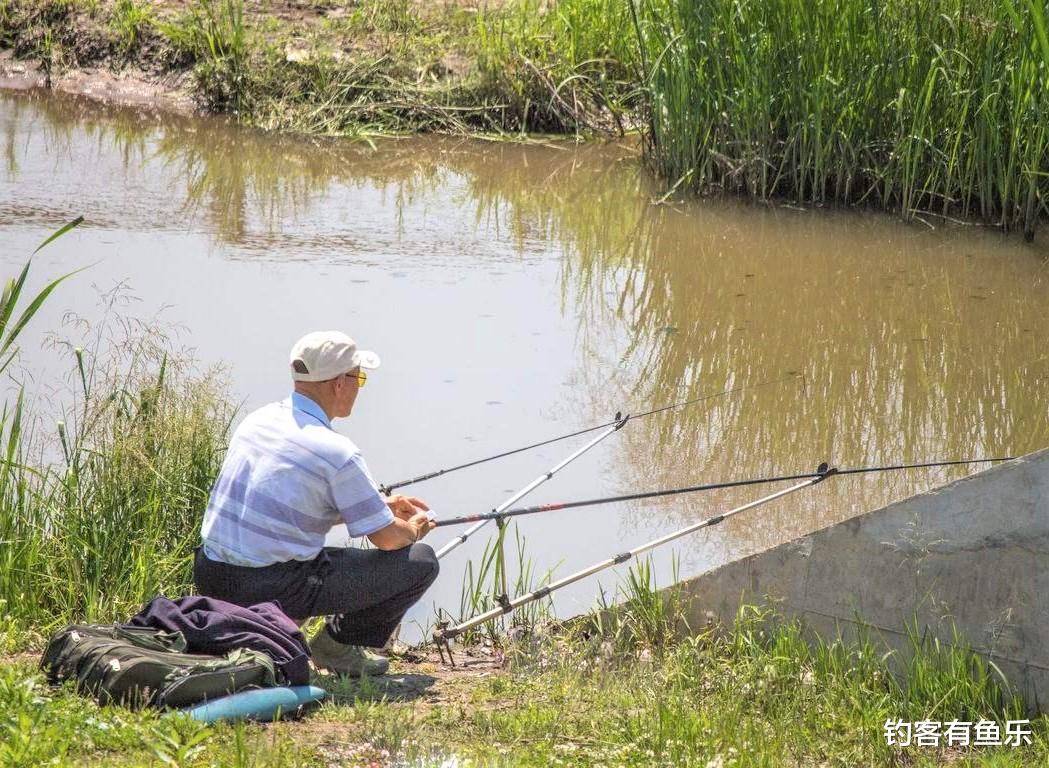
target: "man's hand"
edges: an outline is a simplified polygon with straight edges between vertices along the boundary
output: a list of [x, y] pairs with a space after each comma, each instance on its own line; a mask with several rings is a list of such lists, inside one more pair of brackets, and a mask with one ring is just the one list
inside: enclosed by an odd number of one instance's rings
[[[427, 514], [428, 508], [417, 499], [408, 496], [403, 505], [396, 501], [396, 497], [387, 502], [396, 518], [388, 525], [367, 536], [378, 549], [386, 551], [400, 549], [419, 541], [436, 526]], [[412, 514], [405, 516], [404, 510], [404, 505], [412, 508]], [[419, 502], [423, 508], [415, 508], [410, 502]]]
[[421, 511], [425, 512], [431, 508], [419, 498], [400, 495], [394, 495], [385, 500], [387, 505], [396, 518], [403, 520], [409, 521]]
[[425, 511], [417, 511], [416, 514], [407, 520], [408, 524], [412, 526], [415, 531], [415, 541], [419, 541], [435, 527], [435, 523], [429, 517]]

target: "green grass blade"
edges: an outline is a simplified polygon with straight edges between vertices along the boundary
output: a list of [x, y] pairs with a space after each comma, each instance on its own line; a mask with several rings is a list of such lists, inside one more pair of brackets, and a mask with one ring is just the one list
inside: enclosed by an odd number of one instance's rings
[[25, 264], [22, 271], [17, 279], [9, 280], [0, 299], [0, 336], [1, 338], [17, 303], [31, 264], [31, 260]]
[[[42, 290], [22, 313], [17, 322], [7, 335], [0, 342], [0, 356], [7, 352], [22, 331], [53, 291], [65, 280], [78, 272], [83, 271], [81, 269], [66, 274], [54, 280]], [[9, 358], [0, 369], [1, 373], [10, 362]]]
[[84, 220], [84, 216], [79, 216], [66, 224], [46, 238], [33, 252], [34, 255], [55, 240], [81, 224]]
[[1049, 34], [1046, 23], [1045, 12], [1037, 0], [1025, 0], [1030, 11], [1035, 33], [1045, 60], [1046, 67], [1049, 68]]

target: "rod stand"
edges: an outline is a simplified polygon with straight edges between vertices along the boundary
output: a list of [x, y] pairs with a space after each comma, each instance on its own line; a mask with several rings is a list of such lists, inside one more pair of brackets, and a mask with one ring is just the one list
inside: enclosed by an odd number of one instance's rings
[[449, 621], [438, 621], [437, 628], [433, 634], [433, 641], [437, 647], [442, 664], [446, 662], [453, 668], [457, 667], [456, 666], [450, 644], [449, 627]]
[[498, 529], [497, 538], [497, 545], [498, 549], [497, 560], [497, 567], [500, 579], [500, 584], [501, 594], [495, 595], [495, 600], [501, 605], [509, 601], [506, 568], [504, 541], [507, 522], [505, 518], [498, 516], [495, 520]]

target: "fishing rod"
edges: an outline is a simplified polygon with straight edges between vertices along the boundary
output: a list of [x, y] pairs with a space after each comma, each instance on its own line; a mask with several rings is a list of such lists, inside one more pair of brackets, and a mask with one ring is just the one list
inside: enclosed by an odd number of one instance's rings
[[[387, 496], [394, 490], [461, 470], [582, 435], [612, 426], [618, 421], [614, 420], [609, 422], [586, 428], [479, 459], [424, 474], [395, 483], [380, 485], [380, 491]], [[662, 406], [630, 416], [634, 420], [663, 412], [696, 404], [703, 401], [781, 382], [801, 376], [798, 372], [790, 372], [785, 376], [763, 381], [753, 385], [743, 385], [722, 391], [701, 396], [688, 400]]]
[[[591, 506], [736, 487], [815, 478], [819, 476], [817, 472], [720, 482], [679, 488], [644, 492], [568, 502], [559, 502], [512, 509], [496, 509], [486, 513], [458, 517], [435, 521], [435, 527], [459, 525], [480, 521], [497, 520], [532, 514]], [[974, 464], [1008, 461], [1014, 457], [1005, 457], [957, 460], [838, 469], [835, 474], [846, 475], [894, 471], [912, 469]]]
[[514, 610], [526, 604], [546, 597], [555, 591], [596, 573], [627, 561], [640, 554], [704, 528], [713, 526], [738, 513], [758, 507], [803, 489], [813, 486], [838, 473], [837, 469], [829, 467], [827, 463], [821, 463], [815, 472], [802, 481], [756, 500], [688, 526], [601, 561], [552, 583], [516, 598], [502, 601], [500, 606], [453, 626], [447, 626], [447, 622], [442, 622], [432, 636], [441, 650], [442, 658], [446, 649], [451, 659], [450, 640], [473, 628]]
[[[498, 514], [505, 510], [536, 488], [551, 478], [559, 471], [591, 449], [610, 435], [622, 428], [631, 417], [617, 412], [615, 417], [606, 430], [510, 497], [492, 512]], [[440, 559], [465, 542], [474, 533], [487, 523], [489, 519], [496, 519], [494, 516], [484, 519], [479, 519], [475, 525], [447, 544], [436, 553], [436, 557]]]

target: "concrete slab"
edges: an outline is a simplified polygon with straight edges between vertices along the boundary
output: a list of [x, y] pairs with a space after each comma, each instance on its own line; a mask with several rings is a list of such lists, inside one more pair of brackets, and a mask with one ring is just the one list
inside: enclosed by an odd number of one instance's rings
[[[711, 615], [730, 624], [740, 604], [775, 604], [784, 615], [802, 619], [809, 631], [831, 639], [839, 632], [851, 637], [861, 619], [887, 646], [905, 650], [908, 624], [950, 643], [955, 627], [962, 641], [996, 663], [1033, 710], [1049, 700], [1049, 448], [818, 531], [769, 550], [725, 565], [684, 583], [691, 626], [702, 626]], [[845, 477], [827, 482], [848, 482]]]

